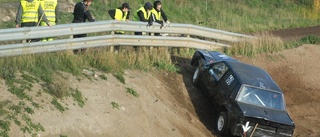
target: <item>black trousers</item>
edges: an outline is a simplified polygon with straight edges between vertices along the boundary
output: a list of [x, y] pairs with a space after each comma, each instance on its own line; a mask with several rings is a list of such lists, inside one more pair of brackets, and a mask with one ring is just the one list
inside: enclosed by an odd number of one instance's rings
[[[21, 22], [21, 27], [33, 27], [37, 26], [37, 22], [23, 22], [22, 24]], [[27, 39], [27, 42], [36, 42], [40, 41], [40, 38], [36, 39]]]
[[[87, 50], [85, 49], [76, 49], [72, 51], [76, 54], [81, 53], [83, 53]], [[77, 34], [79, 35], [74, 35], [73, 38], [78, 38], [87, 37], [87, 34]]]

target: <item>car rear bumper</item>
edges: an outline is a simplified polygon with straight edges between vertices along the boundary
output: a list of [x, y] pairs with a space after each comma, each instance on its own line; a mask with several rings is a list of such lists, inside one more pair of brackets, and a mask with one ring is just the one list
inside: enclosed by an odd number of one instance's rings
[[237, 126], [232, 126], [231, 129], [231, 133], [234, 135], [240, 136], [245, 134], [246, 137], [292, 137], [293, 135], [294, 130], [292, 129], [277, 128], [263, 125], [256, 124], [254, 123], [250, 123], [249, 125], [250, 129], [245, 133], [244, 134], [242, 124], [237, 124]]

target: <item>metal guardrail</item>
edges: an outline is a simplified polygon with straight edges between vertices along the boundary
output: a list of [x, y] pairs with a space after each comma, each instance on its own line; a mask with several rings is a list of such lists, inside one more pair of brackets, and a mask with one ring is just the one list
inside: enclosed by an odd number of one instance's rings
[[[119, 45], [138, 46], [156, 46], [179, 47], [206, 49], [214, 49], [222, 47], [228, 47], [230, 42], [238, 42], [245, 39], [254, 37], [246, 35], [219, 30], [208, 28], [187, 24], [176, 24], [178, 23], [171, 24], [171, 27], [165, 26], [160, 29], [160, 25], [156, 23], [148, 28], [146, 23], [132, 21], [128, 22], [118, 22], [111, 20], [106, 21], [102, 21], [83, 23], [64, 24], [53, 26], [52, 28], [48, 27], [33, 27], [4, 29], [0, 30], [0, 42], [16, 41], [47, 37], [53, 37], [70, 36], [66, 39], [58, 39], [54, 41], [27, 43], [0, 45], [0, 56], [8, 56], [25, 54], [57, 51], [70, 49], [74, 49], [95, 47]], [[76, 34], [81, 34], [105, 32], [113, 32], [118, 30], [122, 30], [128, 32], [164, 33], [168, 33], [169, 37], [150, 36], [140, 35], [120, 35], [106, 34], [99, 36], [93, 36], [82, 38], [72, 39], [72, 36]], [[193, 38], [192, 36], [206, 38], [202, 39]], [[170, 36], [173, 34], [180, 36], [178, 37]], [[212, 41], [212, 40], [219, 41], [220, 43]]]

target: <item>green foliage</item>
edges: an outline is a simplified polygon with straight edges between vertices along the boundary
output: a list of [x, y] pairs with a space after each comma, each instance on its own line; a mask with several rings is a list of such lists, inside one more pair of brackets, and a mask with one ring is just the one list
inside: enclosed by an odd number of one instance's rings
[[304, 5], [309, 8], [312, 8], [315, 0], [299, 0], [298, 3], [299, 4]]
[[36, 133], [40, 131], [45, 131], [44, 127], [39, 123], [37, 124], [33, 123], [31, 119], [27, 115], [23, 115], [22, 118], [26, 123], [26, 126], [22, 127], [21, 129], [24, 133], [28, 132], [29, 134]]
[[307, 36], [301, 39], [300, 42], [303, 44], [318, 44], [316, 45], [320, 44], [320, 37], [312, 35], [308, 36]]
[[237, 43], [235, 43], [229, 48], [224, 49], [224, 51], [222, 51], [228, 55], [243, 55], [248, 56], [250, 57], [255, 56], [261, 53], [271, 53], [283, 50], [284, 49], [288, 48], [287, 46], [286, 48], [286, 43], [282, 41], [279, 37], [275, 37], [269, 34], [258, 34], [257, 33], [256, 38], [249, 40]]
[[32, 108], [28, 107], [24, 108], [25, 111], [30, 114], [34, 114], [34, 112]]
[[71, 94], [74, 100], [77, 102], [80, 107], [83, 107], [85, 103], [85, 99], [83, 97], [82, 93], [77, 89], [73, 90], [75, 89], [71, 89]]
[[0, 136], [3, 137], [9, 137], [8, 134], [10, 130], [10, 122], [5, 119], [1, 119], [10, 113], [9, 112], [6, 108], [8, 107], [9, 104], [10, 106], [11, 101], [7, 100], [3, 101], [0, 101], [0, 118], [1, 116], [0, 123]]
[[119, 107], [120, 107], [118, 103], [114, 102], [111, 102], [112, 108], [114, 109], [118, 109], [119, 111]]
[[139, 95], [134, 89], [130, 88], [126, 88], [127, 93], [128, 93], [136, 97], [139, 97]]
[[56, 98], [53, 98], [53, 100], [51, 102], [55, 107], [57, 109], [62, 113], [63, 112], [66, 110], [61, 104], [61, 102], [60, 104]]
[[1, 128], [0, 132], [0, 136], [3, 137], [9, 137], [8, 132], [9, 134], [10, 128], [10, 122], [6, 121], [0, 119], [0, 130]]
[[125, 84], [125, 79], [122, 73], [118, 72], [118, 73], [113, 74], [114, 77], [118, 79], [121, 83]]
[[107, 76], [103, 74], [102, 74], [98, 76], [100, 77], [100, 78], [104, 80], [107, 80]]

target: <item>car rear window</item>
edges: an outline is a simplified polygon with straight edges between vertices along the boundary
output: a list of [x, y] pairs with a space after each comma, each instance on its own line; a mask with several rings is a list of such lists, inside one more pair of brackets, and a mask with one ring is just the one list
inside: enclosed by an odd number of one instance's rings
[[244, 103], [270, 108], [280, 110], [285, 110], [283, 95], [282, 93], [275, 91], [268, 90], [255, 87], [247, 86], [249, 85], [244, 85], [240, 90], [240, 91], [236, 99], [238, 101]]

